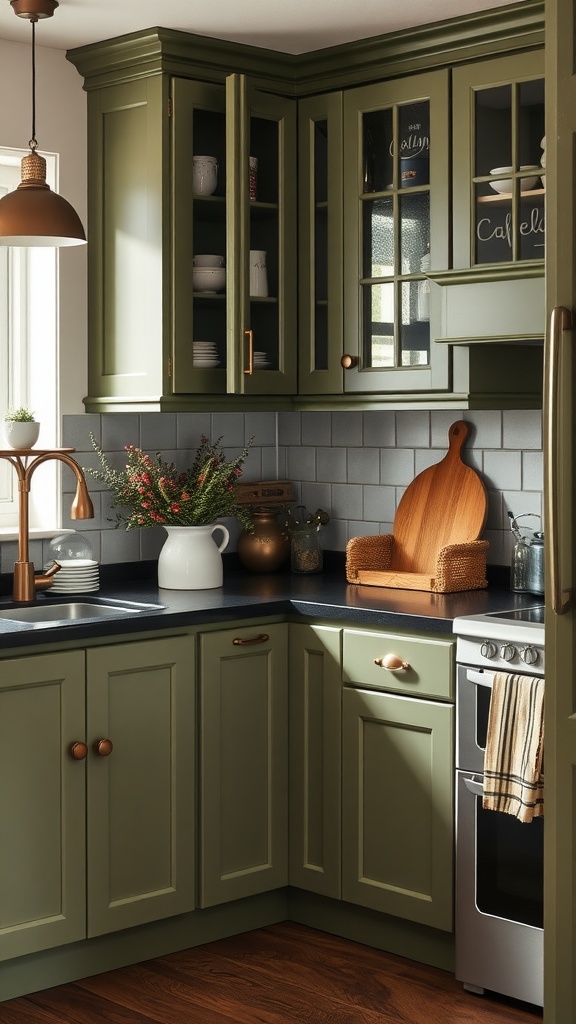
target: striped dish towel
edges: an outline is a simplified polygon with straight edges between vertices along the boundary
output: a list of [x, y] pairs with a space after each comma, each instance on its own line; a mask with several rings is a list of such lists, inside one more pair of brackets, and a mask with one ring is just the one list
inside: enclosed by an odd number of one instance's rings
[[535, 817], [543, 817], [544, 679], [513, 674], [495, 673], [489, 712], [484, 771], [483, 808], [513, 814], [522, 822], [530, 822]]

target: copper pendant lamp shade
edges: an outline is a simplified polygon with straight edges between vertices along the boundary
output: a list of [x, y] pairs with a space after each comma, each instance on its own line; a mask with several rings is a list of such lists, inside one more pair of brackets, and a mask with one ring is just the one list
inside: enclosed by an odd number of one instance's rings
[[11, 246], [45, 246], [58, 247], [84, 244], [86, 239], [81, 221], [72, 206], [62, 197], [52, 191], [46, 181], [46, 160], [36, 152], [38, 144], [35, 137], [35, 25], [38, 20], [51, 17], [58, 4], [57, 0], [11, 0], [11, 5], [17, 15], [30, 21], [32, 25], [32, 137], [29, 143], [30, 153], [21, 161], [21, 181], [17, 188], [0, 199], [0, 245]]

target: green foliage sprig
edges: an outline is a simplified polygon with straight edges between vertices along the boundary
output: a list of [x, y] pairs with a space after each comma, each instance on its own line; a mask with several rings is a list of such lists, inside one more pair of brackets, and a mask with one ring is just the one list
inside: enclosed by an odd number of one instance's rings
[[34, 413], [25, 407], [20, 407], [18, 408], [9, 408], [6, 412], [4, 418], [5, 421], [14, 422], [35, 422]]
[[175, 465], [164, 460], [158, 451], [155, 459], [130, 443], [124, 447], [128, 454], [126, 468], [119, 472], [111, 467], [102, 448], [90, 433], [92, 444], [99, 458], [102, 469], [85, 468], [85, 472], [104, 483], [113, 494], [112, 508], [120, 507], [116, 515], [116, 527], [124, 526], [126, 530], [156, 526], [190, 526], [207, 525], [220, 518], [235, 516], [247, 530], [253, 529], [250, 511], [236, 503], [235, 485], [242, 473], [242, 467], [253, 441], [252, 437], [237, 458], [227, 461], [220, 444], [222, 437], [212, 444], [203, 435], [191, 467], [183, 472], [177, 472]]

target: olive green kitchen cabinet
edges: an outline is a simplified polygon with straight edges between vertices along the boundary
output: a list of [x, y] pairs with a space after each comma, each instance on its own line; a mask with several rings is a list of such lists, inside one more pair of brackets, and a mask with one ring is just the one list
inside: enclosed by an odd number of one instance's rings
[[287, 747], [288, 695], [288, 623], [263, 623], [200, 634], [199, 715], [199, 772], [200, 907], [208, 907], [286, 886], [288, 874], [288, 754]]
[[545, 164], [545, 94], [543, 49], [472, 63], [453, 69], [453, 260], [450, 272], [433, 276], [442, 291], [442, 338], [453, 343], [508, 340], [513, 343], [543, 341], [545, 316], [544, 281], [545, 234]]
[[193, 663], [194, 638], [180, 636], [98, 647], [87, 651], [87, 762], [88, 936], [93, 936], [164, 918], [195, 909], [195, 691]]
[[453, 680], [454, 642], [405, 634], [380, 634], [346, 629], [343, 638], [342, 809], [342, 896], [343, 900], [446, 931], [453, 929], [453, 803], [454, 747]]
[[343, 387], [343, 372], [341, 362], [343, 351], [343, 299], [344, 277], [343, 240], [343, 92], [302, 99], [298, 106], [299, 175], [298, 209], [299, 219], [299, 346], [298, 391], [301, 396], [319, 393], [339, 394]]
[[335, 627], [292, 623], [290, 627], [289, 726], [290, 829], [289, 842], [289, 885], [336, 899], [341, 897], [341, 705], [342, 701], [341, 666], [341, 642], [342, 630]]
[[[296, 101], [256, 90], [242, 75], [230, 76], [230, 84], [196, 80], [148, 70], [134, 63], [121, 82], [116, 74], [103, 86], [83, 48], [77, 67], [85, 72], [88, 95], [89, 287], [89, 393], [84, 403], [89, 411], [195, 409], [206, 396], [244, 395], [292, 394], [296, 388]], [[198, 255], [221, 256], [225, 262], [225, 284], [219, 287], [193, 280], [194, 259]], [[214, 156], [218, 171], [214, 190], [200, 191], [193, 183], [193, 156]], [[250, 296], [250, 250], [266, 254], [268, 294]], [[255, 200], [249, 201], [249, 157], [258, 160], [258, 192]], [[209, 350], [201, 346], [194, 350], [194, 342], [211, 343]]]
[[192, 910], [195, 904], [194, 839], [194, 682], [189, 638], [174, 637], [81, 650], [6, 659], [0, 665], [0, 770], [3, 781], [0, 799], [0, 958], [8, 959]]
[[37, 656], [10, 658], [0, 664], [0, 896], [0, 959], [4, 960], [81, 939], [86, 934], [85, 783], [85, 762], [75, 760], [70, 752], [72, 745], [85, 739], [84, 653], [77, 651]]

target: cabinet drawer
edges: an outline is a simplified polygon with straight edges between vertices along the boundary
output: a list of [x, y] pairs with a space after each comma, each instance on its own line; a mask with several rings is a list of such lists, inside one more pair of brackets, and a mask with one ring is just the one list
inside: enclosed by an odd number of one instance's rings
[[[374, 633], [366, 631], [345, 629], [343, 640], [343, 682], [372, 688], [452, 700], [454, 695], [454, 677], [455, 641], [396, 633]], [[378, 662], [390, 654], [408, 667], [387, 668]]]

